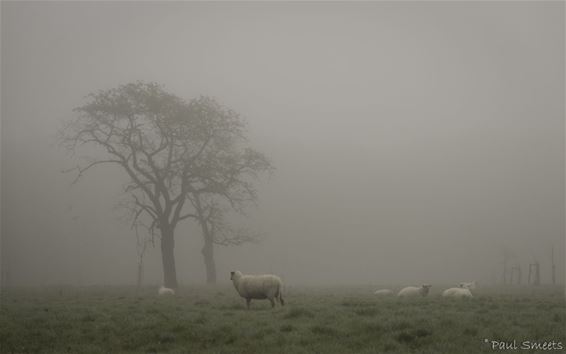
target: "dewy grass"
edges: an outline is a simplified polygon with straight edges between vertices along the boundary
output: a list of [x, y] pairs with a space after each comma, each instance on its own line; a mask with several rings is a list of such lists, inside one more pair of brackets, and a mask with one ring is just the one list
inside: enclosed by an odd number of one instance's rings
[[175, 297], [159, 298], [152, 287], [139, 291], [126, 287], [55, 288], [9, 289], [2, 293], [0, 312], [0, 352], [7, 353], [336, 353], [493, 353], [492, 345], [521, 345], [523, 341], [536, 342], [559, 342], [566, 348], [566, 310], [563, 291], [557, 288], [543, 288], [535, 294], [531, 291], [502, 289], [477, 290], [474, 299], [463, 301], [446, 300], [433, 293], [429, 298], [404, 301], [394, 298], [378, 298], [360, 289], [299, 288], [287, 294], [287, 306], [272, 309], [268, 302], [255, 301], [250, 311], [245, 309], [244, 302], [230, 287], [180, 288]]

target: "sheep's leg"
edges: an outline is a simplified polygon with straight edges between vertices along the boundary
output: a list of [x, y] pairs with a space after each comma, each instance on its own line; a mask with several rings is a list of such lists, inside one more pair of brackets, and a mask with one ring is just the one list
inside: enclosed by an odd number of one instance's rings
[[250, 308], [251, 298], [246, 298], [246, 302], [247, 308], [248, 309]]
[[275, 299], [277, 302], [278, 300], [282, 307], [283, 305], [284, 307], [284, 301], [282, 297], [282, 294], [280, 290], [279, 289], [275, 296]]
[[273, 298], [269, 298], [270, 303], [271, 301], [272, 308], [276, 307], [275, 306], [275, 302]]

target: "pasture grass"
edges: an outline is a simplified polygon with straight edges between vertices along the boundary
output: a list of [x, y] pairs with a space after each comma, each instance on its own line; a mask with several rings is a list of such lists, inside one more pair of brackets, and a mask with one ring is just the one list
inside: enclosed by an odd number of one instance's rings
[[[252, 309], [246, 310], [244, 300], [229, 286], [180, 288], [174, 297], [157, 297], [155, 288], [145, 288], [140, 291], [127, 287], [77, 287], [11, 288], [4, 291], [0, 299], [0, 353], [470, 353], [495, 352], [484, 339], [506, 341], [556, 341], [566, 347], [566, 310], [563, 290], [558, 288], [478, 289], [473, 299], [455, 300], [442, 299], [437, 292], [420, 299], [376, 298], [369, 287], [301, 288], [288, 288], [285, 295], [286, 306], [271, 309], [268, 301], [252, 301]], [[519, 350], [523, 353], [537, 352], [532, 350]]]

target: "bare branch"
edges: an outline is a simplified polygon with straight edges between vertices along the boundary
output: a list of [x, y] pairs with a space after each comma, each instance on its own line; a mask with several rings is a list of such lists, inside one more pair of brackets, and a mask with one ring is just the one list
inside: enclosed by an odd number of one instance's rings
[[192, 218], [196, 219], [198, 215], [189, 213], [184, 215], [183, 215], [178, 218], [178, 221], [184, 220], [188, 218]]
[[76, 177], [74, 179], [71, 184], [76, 184], [80, 178], [84, 175], [84, 173], [92, 167], [100, 164], [111, 163], [121, 163], [121, 161], [115, 160], [98, 160], [100, 161], [95, 161], [82, 168], [78, 166], [75, 167], [70, 169], [64, 170], [61, 172], [66, 173], [76, 171], [78, 172]]

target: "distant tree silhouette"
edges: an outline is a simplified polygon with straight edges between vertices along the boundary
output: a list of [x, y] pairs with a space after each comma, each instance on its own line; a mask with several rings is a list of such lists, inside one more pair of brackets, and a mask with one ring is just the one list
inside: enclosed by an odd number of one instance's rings
[[[181, 221], [196, 215], [187, 201], [190, 194], [218, 195], [229, 200], [238, 198], [232, 179], [242, 175], [232, 169], [241, 167], [245, 171], [246, 167], [239, 165], [240, 158], [249, 158], [248, 164], [269, 169], [271, 165], [263, 155], [247, 147], [245, 137], [245, 124], [238, 114], [221, 106], [213, 98], [201, 97], [187, 102], [167, 92], [157, 83], [134, 82], [112, 89], [99, 91], [88, 96], [86, 104], [75, 109], [77, 118], [68, 122], [60, 131], [59, 138], [63, 146], [76, 153], [83, 146], [95, 146], [100, 153], [81, 154], [87, 161], [70, 170], [77, 172], [75, 183], [91, 168], [98, 165], [111, 165], [119, 167], [130, 178], [124, 189], [135, 207], [134, 220], [142, 215], [151, 219], [150, 228], [159, 232], [165, 287], [177, 288], [177, 281], [174, 252], [176, 228]], [[239, 187], [247, 188], [245, 183]]]

